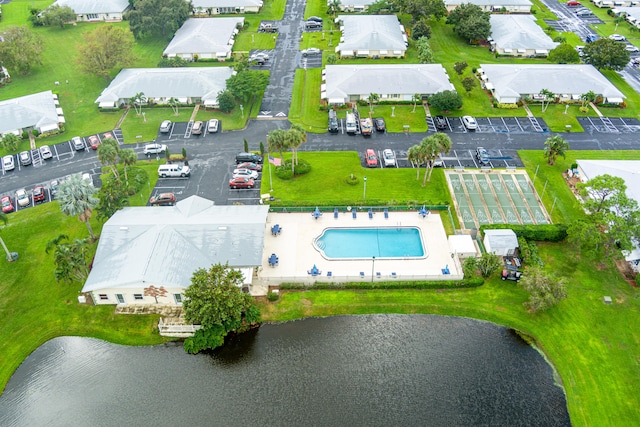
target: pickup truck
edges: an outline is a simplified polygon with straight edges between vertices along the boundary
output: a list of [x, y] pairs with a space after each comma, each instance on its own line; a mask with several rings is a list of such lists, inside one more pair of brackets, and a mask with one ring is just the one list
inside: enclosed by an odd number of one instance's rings
[[366, 136], [371, 136], [373, 129], [373, 124], [371, 119], [369, 118], [365, 118], [360, 120], [361, 135]]
[[259, 32], [263, 32], [272, 33], [278, 32], [278, 27], [272, 24], [266, 23], [265, 24], [261, 24], [259, 28]]

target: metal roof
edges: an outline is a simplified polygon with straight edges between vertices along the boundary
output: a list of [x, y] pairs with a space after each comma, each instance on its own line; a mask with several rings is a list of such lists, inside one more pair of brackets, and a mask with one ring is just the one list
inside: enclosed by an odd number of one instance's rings
[[475, 5], [482, 6], [504, 7], [511, 6], [520, 6], [527, 5], [531, 6], [532, 2], [529, 0], [444, 0], [445, 5], [458, 5], [470, 3]]
[[102, 230], [92, 269], [83, 288], [83, 293], [108, 288], [137, 288], [151, 284], [158, 286], [187, 288], [190, 284], [193, 272], [199, 268], [207, 268], [216, 263], [227, 263], [236, 268], [261, 266], [267, 214], [270, 207], [263, 205], [237, 205], [215, 206], [213, 202], [197, 196], [192, 196], [171, 207], [127, 207], [115, 213], [105, 224]]
[[494, 40], [498, 48], [505, 49], [533, 49], [550, 50], [555, 48], [559, 43], [553, 41], [542, 29], [535, 21], [535, 18], [531, 15], [490, 15], [491, 32], [491, 36]]
[[118, 13], [124, 12], [129, 6], [129, 0], [57, 0], [53, 5], [64, 6], [69, 6], [77, 15], [84, 14]]
[[249, 7], [262, 7], [264, 1], [260, 0], [192, 0], [192, 4], [197, 8], [220, 7], [232, 7], [236, 8]]
[[508, 251], [518, 248], [518, 237], [512, 229], [495, 229], [491, 230], [484, 230], [485, 235], [483, 241], [487, 252], [495, 253], [503, 256], [508, 254]]
[[19, 129], [30, 127], [40, 128], [50, 126], [57, 126], [59, 121], [52, 91], [46, 91], [2, 101], [0, 101], [0, 134], [10, 132]]
[[96, 100], [95, 103], [108, 102], [116, 102], [120, 99], [128, 99], [141, 92], [148, 98], [176, 98], [199, 97], [204, 101], [209, 99], [216, 100], [218, 93], [226, 89], [226, 80], [235, 73], [231, 67], [200, 67], [196, 68], [180, 67], [173, 68], [131, 68], [122, 70]]
[[361, 65], [326, 65], [326, 98], [348, 100], [350, 95], [364, 95], [375, 93], [382, 95], [391, 94], [431, 94], [452, 89], [451, 83], [444, 67], [439, 64], [365, 64]]
[[479, 64], [488, 79], [493, 85], [498, 99], [506, 97], [520, 97], [521, 95], [538, 94], [541, 90], [546, 89], [556, 94], [579, 95], [592, 91], [607, 98], [624, 98], [625, 96], [594, 67], [588, 64]]
[[177, 32], [163, 53], [165, 55], [177, 54], [218, 53], [227, 53], [231, 51], [233, 45], [228, 43], [232, 40], [236, 26], [244, 24], [244, 17], [222, 17], [220, 18], [192, 18], [187, 20]]
[[338, 49], [346, 51], [369, 50], [406, 51], [407, 48], [403, 36], [398, 19], [395, 15], [338, 15], [337, 20], [342, 22], [343, 27], [342, 36], [345, 41], [338, 44]]

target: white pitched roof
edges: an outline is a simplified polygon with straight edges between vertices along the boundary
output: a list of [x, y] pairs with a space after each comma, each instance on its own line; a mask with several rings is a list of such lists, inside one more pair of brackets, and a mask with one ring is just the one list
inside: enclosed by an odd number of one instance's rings
[[168, 68], [137, 68], [123, 69], [97, 99], [95, 103], [108, 102], [116, 102], [120, 99], [128, 99], [141, 92], [148, 98], [172, 98], [201, 97], [203, 101], [209, 99], [216, 100], [218, 93], [226, 88], [226, 80], [235, 73], [231, 67], [200, 67], [196, 68], [184, 67]]
[[84, 14], [117, 13], [123, 13], [129, 6], [129, 0], [57, 0], [53, 5], [64, 6], [69, 6], [77, 15]]
[[222, 17], [220, 18], [192, 18], [187, 20], [177, 32], [163, 53], [164, 55], [175, 54], [216, 53], [226, 53], [232, 50], [232, 44], [228, 44], [232, 38], [238, 24], [242, 25], [244, 22], [244, 17]]
[[457, 5], [469, 3], [480, 6], [491, 6], [495, 7], [520, 6], [532, 5], [532, 2], [529, 0], [444, 0], [445, 6], [452, 5]]
[[490, 229], [483, 231], [485, 235], [483, 241], [487, 252], [494, 253], [501, 256], [505, 256], [509, 254], [509, 252], [518, 248], [518, 241], [517, 236], [512, 229]]
[[625, 96], [594, 67], [587, 64], [479, 64], [483, 71], [493, 85], [498, 98], [509, 97], [518, 97], [523, 94], [538, 94], [543, 88], [557, 94], [573, 94], [580, 95], [592, 91], [607, 98], [624, 98]]
[[498, 15], [494, 14], [490, 16], [491, 32], [491, 36], [494, 40], [498, 48], [517, 49], [529, 49], [550, 50], [555, 48], [559, 43], [553, 41], [537, 24], [533, 15], [515, 15], [511, 14], [505, 15]]
[[46, 91], [7, 100], [0, 102], [0, 134], [32, 126], [37, 128], [57, 125], [59, 121], [52, 91]]
[[344, 28], [341, 34], [345, 41], [338, 45], [339, 50], [351, 51], [364, 50], [383, 50], [394, 51], [396, 50], [405, 51], [406, 47], [402, 32], [400, 28], [400, 23], [395, 15], [340, 15], [337, 19], [342, 22]]
[[192, 4], [197, 8], [220, 7], [232, 7], [236, 8], [247, 7], [262, 7], [264, 1], [260, 0], [192, 0]]
[[217, 206], [210, 201], [194, 195], [170, 207], [127, 207], [115, 213], [104, 225], [91, 271], [83, 288], [83, 292], [109, 288], [137, 288], [144, 284], [169, 287], [186, 287], [190, 285], [193, 272], [199, 268], [207, 268], [216, 263], [228, 263], [233, 268], [261, 266], [266, 219], [269, 207], [264, 205], [233, 205]]
[[383, 94], [431, 94], [452, 89], [447, 72], [441, 64], [365, 64], [361, 65], [326, 65], [326, 99], [347, 99], [352, 94], [368, 94], [372, 93]]

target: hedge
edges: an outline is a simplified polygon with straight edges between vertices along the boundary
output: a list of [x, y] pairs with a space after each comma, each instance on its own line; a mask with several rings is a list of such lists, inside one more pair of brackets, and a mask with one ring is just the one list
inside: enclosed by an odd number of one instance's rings
[[543, 224], [535, 225], [531, 224], [527, 225], [511, 224], [491, 224], [487, 225], [481, 225], [480, 230], [484, 237], [484, 230], [493, 229], [512, 229], [516, 235], [530, 241], [545, 241], [556, 242], [563, 241], [567, 236], [567, 226], [564, 224]]
[[395, 281], [391, 282], [387, 281], [383, 282], [343, 282], [339, 283], [317, 282], [311, 285], [300, 283], [280, 283], [280, 290], [321, 290], [326, 289], [330, 290], [379, 289], [440, 289], [469, 288], [478, 287], [484, 285], [484, 278], [476, 278], [448, 281], [444, 280], [434, 281]]

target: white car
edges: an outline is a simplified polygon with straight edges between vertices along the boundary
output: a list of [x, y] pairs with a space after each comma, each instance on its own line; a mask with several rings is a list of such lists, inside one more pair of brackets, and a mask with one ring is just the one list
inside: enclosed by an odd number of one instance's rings
[[318, 48], [308, 48], [301, 51], [302, 55], [305, 57], [313, 55], [319, 55], [323, 52]]
[[152, 154], [158, 154], [165, 153], [167, 149], [167, 146], [163, 144], [151, 143], [152, 144], [147, 144], [144, 146], [143, 153], [148, 156]]
[[476, 130], [478, 127], [477, 121], [471, 116], [463, 116], [462, 120], [465, 127], [469, 130]]
[[15, 167], [15, 161], [13, 155], [7, 155], [2, 158], [2, 162], [4, 170], [6, 171], [13, 170]]
[[258, 178], [258, 173], [257, 171], [253, 171], [249, 169], [242, 168], [240, 169], [234, 169], [233, 172], [233, 178], [243, 177], [248, 178], [254, 179], [254, 180]]
[[169, 133], [171, 130], [172, 126], [172, 122], [169, 120], [165, 120], [161, 123], [160, 128], [160, 132], [163, 133]]
[[252, 61], [256, 61], [260, 59], [263, 60], [269, 60], [269, 56], [267, 53], [259, 52], [260, 53], [256, 53], [250, 56], [249, 60]]
[[211, 119], [208, 121], [207, 130], [210, 133], [214, 133], [218, 132], [219, 122], [219, 120], [215, 119]]
[[624, 41], [626, 41], [626, 38], [623, 36], [619, 34], [613, 34], [609, 36], [609, 39], [621, 42]]
[[630, 52], [639, 52], [640, 50], [639, 48], [631, 44], [627, 44], [629, 45], [626, 45], [625, 49]]
[[383, 162], [385, 167], [395, 167], [396, 165], [396, 160], [394, 152], [390, 149], [385, 149], [382, 154]]
[[83, 173], [82, 175], [82, 179], [87, 182], [92, 186], [94, 186], [93, 180], [91, 174], [89, 173]]
[[44, 160], [49, 159], [53, 157], [50, 147], [47, 145], [43, 145], [45, 146], [40, 147], [40, 154], [42, 159]]
[[21, 207], [25, 207], [29, 205], [30, 205], [31, 201], [30, 198], [25, 189], [16, 190], [16, 194], [15, 192], [17, 204]]
[[77, 136], [72, 138], [72, 144], [75, 150], [78, 151], [84, 150], [86, 147], [84, 141], [79, 137]]

